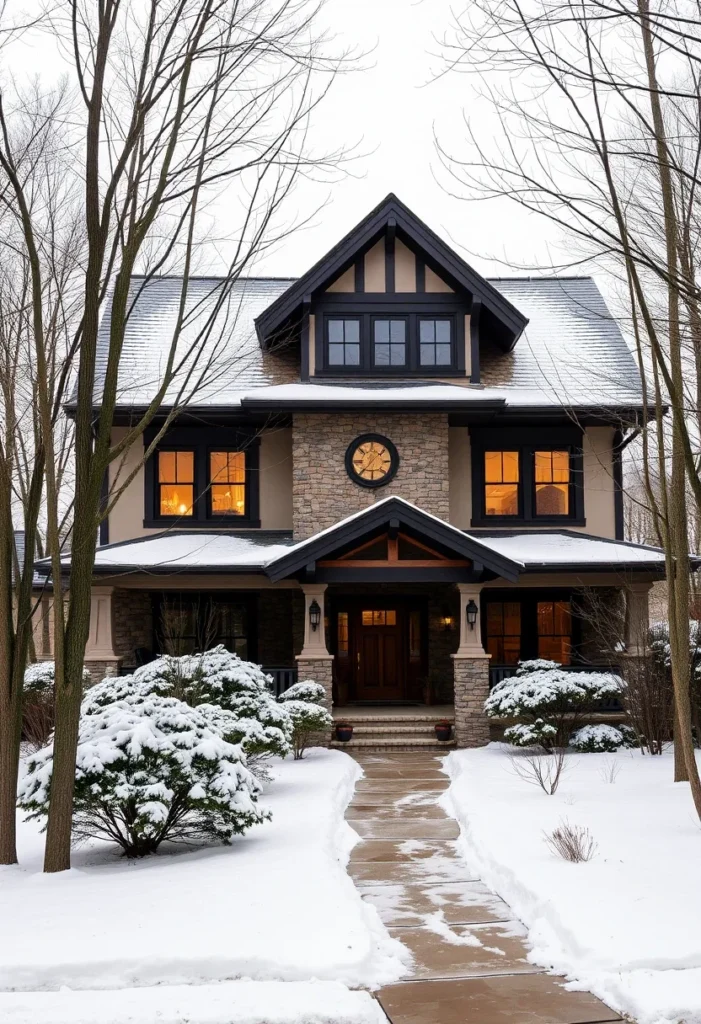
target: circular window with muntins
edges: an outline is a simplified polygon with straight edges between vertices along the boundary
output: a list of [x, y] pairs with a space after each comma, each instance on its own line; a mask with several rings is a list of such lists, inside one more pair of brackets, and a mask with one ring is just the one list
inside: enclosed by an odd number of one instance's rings
[[347, 449], [345, 462], [348, 474], [355, 483], [367, 487], [378, 487], [389, 483], [397, 472], [399, 461], [397, 449], [389, 439], [379, 434], [364, 434], [355, 439]]

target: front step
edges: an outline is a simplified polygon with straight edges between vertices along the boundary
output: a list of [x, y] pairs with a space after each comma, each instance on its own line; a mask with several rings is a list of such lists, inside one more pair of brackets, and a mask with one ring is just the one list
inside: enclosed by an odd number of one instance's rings
[[333, 739], [330, 744], [331, 748], [369, 752], [388, 750], [401, 751], [429, 751], [449, 750], [455, 747], [455, 739], [443, 742], [436, 740], [434, 725], [437, 721], [449, 721], [454, 725], [453, 716], [427, 712], [391, 715], [366, 712], [351, 712], [343, 715], [339, 710], [337, 721], [345, 721], [354, 726], [353, 739], [345, 744]]

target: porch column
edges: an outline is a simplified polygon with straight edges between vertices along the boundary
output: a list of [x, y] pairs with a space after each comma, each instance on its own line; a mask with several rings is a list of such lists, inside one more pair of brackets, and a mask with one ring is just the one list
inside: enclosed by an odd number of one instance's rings
[[[328, 651], [326, 645], [325, 620], [325, 598], [326, 584], [301, 584], [305, 599], [304, 616], [304, 642], [300, 654], [296, 656], [299, 680], [311, 679], [323, 686], [326, 692], [325, 704], [330, 711], [332, 705], [333, 657]], [[315, 602], [319, 609], [319, 622], [315, 629], [312, 623], [313, 606]]]
[[627, 584], [625, 593], [626, 599], [625, 636], [626, 654], [631, 657], [644, 657], [648, 648], [649, 610], [649, 593], [652, 585], [649, 581]]
[[112, 604], [113, 587], [93, 587], [91, 595], [90, 627], [85, 656], [85, 667], [89, 670], [93, 682], [99, 682], [106, 676], [118, 675], [120, 656], [115, 652], [113, 644], [113, 627]]
[[[455, 733], [458, 747], [472, 747], [485, 745], [490, 742], [489, 721], [484, 711], [484, 703], [489, 693], [489, 656], [482, 647], [480, 622], [482, 584], [468, 584], [458, 583], [457, 587], [460, 595], [460, 619], [459, 630], [460, 642], [457, 652], [453, 654], [454, 674]], [[473, 626], [468, 622], [468, 607], [474, 617], [474, 605], [477, 611]]]

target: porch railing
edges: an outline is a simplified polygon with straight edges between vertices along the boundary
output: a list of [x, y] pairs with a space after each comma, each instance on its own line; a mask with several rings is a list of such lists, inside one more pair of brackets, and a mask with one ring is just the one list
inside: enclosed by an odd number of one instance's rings
[[297, 669], [293, 667], [273, 667], [263, 666], [263, 671], [273, 678], [273, 691], [276, 697], [277, 697], [291, 686], [297, 681]]
[[[620, 666], [616, 664], [599, 665], [587, 664], [560, 665], [562, 671], [581, 672], [609, 672], [616, 676], [621, 676]], [[489, 670], [490, 680], [490, 690], [504, 679], [515, 675], [518, 665], [491, 665]], [[618, 712], [622, 710], [622, 706], [618, 698], [613, 697], [599, 702], [596, 707], [596, 711], [607, 712]]]

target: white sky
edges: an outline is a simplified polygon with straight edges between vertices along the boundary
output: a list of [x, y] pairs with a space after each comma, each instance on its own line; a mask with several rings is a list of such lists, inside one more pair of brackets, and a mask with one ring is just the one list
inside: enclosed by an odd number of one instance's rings
[[[556, 228], [507, 199], [469, 202], [449, 196], [439, 181], [448, 182], [435, 150], [434, 130], [445, 147], [461, 154], [468, 154], [464, 115], [487, 137], [494, 127], [488, 107], [478, 98], [478, 81], [471, 76], [451, 75], [433, 81], [441, 65], [438, 40], [451, 26], [451, 0], [327, 0], [323, 16], [340, 49], [352, 48], [362, 56], [359, 71], [339, 76], [321, 107], [315, 112], [311, 142], [322, 152], [342, 146], [356, 146], [358, 155], [335, 183], [301, 182], [286, 213], [304, 220], [322, 206], [309, 225], [260, 258], [254, 273], [293, 277], [304, 272], [392, 190], [481, 273], [495, 276], [529, 272], [562, 261], [563, 239]], [[12, 53], [12, 72], [52, 77], [61, 67], [54, 38], [29, 34]], [[232, 218], [225, 192], [216, 206], [208, 211], [222, 227]], [[462, 0], [452, 0], [453, 7], [460, 11]], [[206, 270], [217, 270], [216, 257]]]

